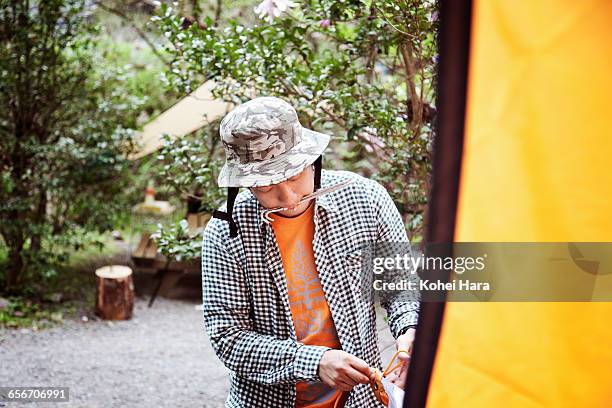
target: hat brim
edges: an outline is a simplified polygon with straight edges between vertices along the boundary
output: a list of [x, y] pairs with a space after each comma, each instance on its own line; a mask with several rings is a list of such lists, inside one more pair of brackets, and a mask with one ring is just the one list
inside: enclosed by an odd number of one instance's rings
[[218, 187], [260, 187], [280, 183], [300, 173], [307, 166], [311, 164], [322, 154], [329, 143], [331, 136], [302, 127], [302, 141], [286, 152], [270, 160], [248, 163], [225, 163], [220, 172], [218, 179]]

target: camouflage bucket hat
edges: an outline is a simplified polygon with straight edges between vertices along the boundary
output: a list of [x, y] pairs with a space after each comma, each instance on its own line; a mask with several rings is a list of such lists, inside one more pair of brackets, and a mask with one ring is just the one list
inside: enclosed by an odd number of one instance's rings
[[250, 187], [265, 186], [282, 182], [299, 173], [321, 155], [329, 143], [330, 136], [301, 127], [295, 110], [290, 104], [276, 97], [259, 97], [238, 106], [224, 117], [220, 125], [220, 134], [226, 155], [226, 162], [218, 176], [219, 187]]

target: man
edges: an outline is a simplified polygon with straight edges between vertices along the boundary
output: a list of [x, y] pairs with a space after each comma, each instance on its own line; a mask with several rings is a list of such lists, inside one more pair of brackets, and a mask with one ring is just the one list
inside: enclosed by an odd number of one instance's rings
[[[290, 407], [331, 408], [340, 406], [362, 408], [380, 406], [368, 384], [374, 368], [381, 368], [377, 339], [374, 304], [365, 301], [359, 286], [363, 278], [360, 268], [364, 246], [384, 241], [407, 242], [406, 234], [400, 215], [388, 194], [378, 183], [346, 171], [321, 171], [321, 156], [329, 141], [329, 136], [301, 127], [295, 110], [288, 103], [274, 97], [260, 97], [238, 106], [222, 120], [219, 131], [228, 157], [218, 179], [219, 187], [229, 187], [226, 212], [218, 211], [205, 229], [202, 253], [203, 302], [206, 329], [218, 357], [231, 371], [227, 407], [286, 408]], [[383, 303], [388, 313], [390, 327], [399, 348], [410, 349], [417, 320], [418, 303], [394, 300]], [[354, 181], [347, 187], [305, 202], [299, 200], [317, 189], [335, 185], [348, 179]], [[272, 215], [269, 223], [262, 218], [262, 211], [278, 207], [285, 209]], [[401, 371], [393, 374], [393, 379], [404, 380], [407, 368], [406, 359]], [[239, 187], [249, 188], [237, 195]]]

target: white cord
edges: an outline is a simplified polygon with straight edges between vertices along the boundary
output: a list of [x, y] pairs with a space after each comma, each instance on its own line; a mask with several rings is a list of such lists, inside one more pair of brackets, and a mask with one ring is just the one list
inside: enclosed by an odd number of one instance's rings
[[[318, 190], [310, 194], [305, 196], [299, 201], [297, 205], [301, 205], [303, 203], [325, 194], [341, 189], [351, 184], [355, 179], [348, 179], [335, 185]], [[269, 224], [274, 220], [270, 215], [275, 212], [284, 211], [289, 210], [289, 208], [283, 207], [277, 207], [270, 209], [265, 209], [262, 213], [261, 217], [263, 221]]]

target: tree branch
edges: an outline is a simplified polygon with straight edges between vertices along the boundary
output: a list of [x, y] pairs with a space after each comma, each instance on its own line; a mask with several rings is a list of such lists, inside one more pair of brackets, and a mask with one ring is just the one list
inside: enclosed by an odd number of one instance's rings
[[220, 20], [222, 11], [222, 0], [217, 0], [217, 4], [215, 9], [214, 26], [217, 27]]
[[94, 3], [102, 9], [108, 12], [116, 15], [125, 20], [128, 24], [132, 26], [137, 33], [150, 48], [155, 55], [166, 65], [171, 68], [170, 62], [165, 59], [164, 57], [155, 46], [142, 30], [134, 24], [128, 16], [119, 10], [118, 10], [106, 5], [99, 1], [94, 1]]
[[422, 103], [417, 94], [415, 84], [416, 68], [412, 56], [412, 49], [411, 45], [408, 41], [403, 44], [400, 44], [400, 48], [403, 59], [407, 87], [410, 93], [410, 99], [412, 111], [411, 127], [415, 133], [420, 129], [422, 123], [423, 107]]

